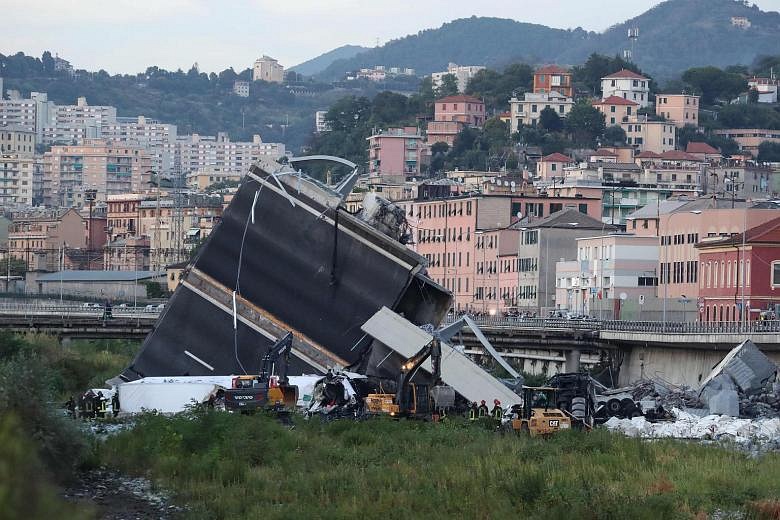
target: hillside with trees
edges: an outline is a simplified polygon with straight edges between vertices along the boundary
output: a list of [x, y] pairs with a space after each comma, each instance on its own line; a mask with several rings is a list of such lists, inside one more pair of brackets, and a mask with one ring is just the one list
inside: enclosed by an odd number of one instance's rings
[[[580, 28], [566, 30], [498, 18], [475, 17], [455, 20], [441, 26], [391, 41], [380, 47], [368, 50], [348, 59], [337, 60], [321, 73], [322, 78], [328, 80], [338, 79], [347, 72], [376, 65], [411, 67], [421, 74], [445, 70], [448, 62], [499, 68], [513, 62], [574, 64], [581, 63], [593, 52], [613, 56], [630, 47], [627, 37], [628, 28], [637, 27], [640, 31], [634, 58], [638, 65], [659, 79], [669, 79], [692, 67], [711, 65], [721, 67], [736, 64], [751, 65], [759, 54], [780, 54], [780, 13], [762, 11], [757, 7], [736, 0], [667, 0], [635, 18], [614, 26], [602, 33], [588, 32]], [[749, 29], [732, 26], [731, 17], [747, 17], [751, 24]]]

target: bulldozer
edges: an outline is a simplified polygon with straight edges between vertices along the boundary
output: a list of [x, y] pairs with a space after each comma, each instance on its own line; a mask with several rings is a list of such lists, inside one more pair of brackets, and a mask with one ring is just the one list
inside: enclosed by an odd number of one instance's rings
[[[292, 346], [292, 332], [288, 333], [271, 346], [263, 358], [261, 372], [257, 375], [240, 375], [233, 378], [231, 388], [225, 390], [225, 408], [229, 411], [248, 413], [263, 409], [272, 409], [278, 411], [295, 408], [298, 397], [298, 387], [288, 384], [287, 371], [289, 364], [289, 357]], [[272, 374], [277, 363], [279, 361], [278, 374]]]
[[532, 436], [548, 436], [562, 430], [572, 429], [571, 417], [557, 407], [557, 389], [552, 387], [536, 387], [522, 386], [523, 403], [521, 407], [513, 407], [516, 417], [512, 417], [511, 424], [512, 430]]

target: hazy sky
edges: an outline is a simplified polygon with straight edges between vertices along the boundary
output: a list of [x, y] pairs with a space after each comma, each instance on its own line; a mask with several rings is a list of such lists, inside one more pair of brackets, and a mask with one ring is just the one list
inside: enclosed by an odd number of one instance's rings
[[[153, 64], [168, 69], [187, 69], [197, 61], [201, 71], [219, 71], [232, 66], [238, 71], [247, 68], [259, 55], [268, 54], [289, 67], [344, 44], [371, 46], [427, 28], [437, 27], [450, 20], [474, 15], [503, 17], [561, 28], [582, 27], [587, 30], [601, 31], [612, 25], [638, 15], [659, 2], [655, 0], [427, 0], [55, 0], [0, 0], [0, 53], [7, 54], [20, 51], [37, 56], [48, 49], [71, 61], [75, 67], [90, 70], [105, 69], [111, 73], [135, 73]], [[780, 11], [780, 0], [752, 0], [763, 10]]]

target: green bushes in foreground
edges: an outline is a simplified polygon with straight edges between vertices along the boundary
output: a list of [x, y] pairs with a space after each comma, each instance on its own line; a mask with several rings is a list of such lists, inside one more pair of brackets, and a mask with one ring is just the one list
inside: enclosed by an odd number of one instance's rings
[[386, 517], [397, 518], [493, 517], [562, 518], [690, 518], [713, 510], [744, 511], [754, 502], [780, 496], [780, 456], [770, 455], [756, 459], [722, 449], [675, 441], [646, 442], [599, 430], [589, 434], [567, 432], [547, 440], [503, 436], [461, 423], [439, 424], [383, 420], [326, 423], [299, 421], [291, 431], [268, 417], [205, 413], [171, 418], [151, 415], [144, 417], [134, 430], [109, 439], [102, 449], [102, 459], [128, 472], [145, 472], [177, 494], [179, 500], [189, 507], [188, 518]]

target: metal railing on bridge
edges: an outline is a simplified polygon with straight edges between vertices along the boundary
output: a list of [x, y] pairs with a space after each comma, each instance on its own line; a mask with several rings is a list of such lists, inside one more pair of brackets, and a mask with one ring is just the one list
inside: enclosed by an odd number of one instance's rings
[[[600, 320], [591, 318], [581, 319], [547, 318], [530, 318], [499, 316], [480, 316], [472, 318], [479, 326], [484, 327], [541, 330], [578, 330], [636, 332], [663, 334], [742, 334], [765, 333], [780, 333], [780, 320], [771, 320], [752, 321], [747, 323], [735, 322], [664, 322], [607, 320]], [[451, 323], [457, 318], [449, 314], [444, 322]]]
[[[103, 305], [91, 303], [78, 304], [68, 303], [36, 302], [32, 303], [0, 302], [0, 318], [16, 318], [23, 317], [31, 319], [64, 318], [105, 319], [109, 317]], [[129, 318], [143, 320], [156, 320], [159, 316], [161, 309], [159, 305], [133, 306], [125, 306], [119, 305], [111, 307], [110, 317], [115, 318]]]

